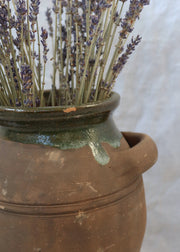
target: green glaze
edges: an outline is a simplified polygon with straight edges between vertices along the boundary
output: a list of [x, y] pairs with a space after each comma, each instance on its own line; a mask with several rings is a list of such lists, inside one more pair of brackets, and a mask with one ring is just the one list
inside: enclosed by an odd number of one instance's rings
[[112, 120], [109, 119], [104, 122], [97, 124], [93, 125], [89, 125], [85, 127], [77, 128], [69, 130], [63, 130], [58, 132], [46, 133], [23, 133], [10, 130], [4, 127], [0, 127], [0, 134], [1, 138], [2, 138], [27, 144], [40, 144], [55, 147], [61, 149], [61, 150], [76, 149], [83, 147], [87, 145], [91, 148], [93, 155], [97, 162], [103, 165], [107, 164], [110, 159], [108, 155], [102, 146], [102, 143], [109, 143], [112, 147], [116, 148], [120, 146], [120, 142], [122, 135], [116, 128]]
[[120, 97], [115, 94], [112, 98], [100, 104], [94, 104], [90, 106], [78, 107], [77, 110], [70, 113], [64, 113], [62, 109], [46, 110], [48, 111], [36, 110], [34, 113], [30, 112], [6, 110], [5, 112], [1, 107], [0, 114], [0, 124], [2, 125], [0, 128], [0, 137], [4, 139], [19, 142], [26, 144], [39, 144], [58, 148], [62, 150], [77, 149], [85, 146], [89, 146], [96, 161], [102, 165], [106, 164], [111, 160], [101, 143], [107, 143], [116, 148], [120, 146], [120, 142], [122, 135], [116, 127], [109, 113], [116, 107]]

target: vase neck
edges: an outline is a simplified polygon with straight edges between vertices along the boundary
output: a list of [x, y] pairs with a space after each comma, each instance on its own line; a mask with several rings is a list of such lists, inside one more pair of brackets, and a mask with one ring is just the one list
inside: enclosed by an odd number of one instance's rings
[[50, 107], [30, 109], [17, 109], [12, 108], [0, 107], [0, 125], [5, 127], [12, 131], [37, 133], [40, 132], [58, 132], [62, 130], [91, 125], [101, 123], [107, 120], [111, 112], [116, 108], [119, 103], [120, 96], [114, 92], [111, 97], [105, 101], [89, 104], [83, 106], [71, 107]]

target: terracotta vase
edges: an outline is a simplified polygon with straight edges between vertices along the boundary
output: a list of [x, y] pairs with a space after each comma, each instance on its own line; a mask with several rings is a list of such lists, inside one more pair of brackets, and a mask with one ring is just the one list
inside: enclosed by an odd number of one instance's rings
[[147, 135], [134, 133], [122, 133], [118, 131], [111, 117], [113, 111], [119, 102], [119, 96], [114, 92], [110, 99], [102, 103], [74, 108], [51, 108], [37, 109], [33, 112], [29, 109], [24, 110], [0, 108], [0, 228], [0, 251], [5, 252], [110, 252], [139, 252], [140, 250], [145, 230], [146, 218], [146, 209], [142, 174], [154, 164], [157, 158], [157, 151], [155, 143]]

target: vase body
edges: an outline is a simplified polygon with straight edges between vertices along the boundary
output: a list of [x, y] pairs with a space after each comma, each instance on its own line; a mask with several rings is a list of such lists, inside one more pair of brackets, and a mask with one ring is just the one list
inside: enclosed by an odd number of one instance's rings
[[[51, 124], [51, 119], [26, 120], [26, 121], [13, 119], [13, 124], [10, 119], [1, 121], [0, 156], [0, 247], [2, 252], [30, 252], [34, 251], [43, 252], [125, 252], [139, 252], [140, 250], [145, 230], [146, 218], [146, 209], [142, 173], [153, 165], [157, 157], [156, 147], [151, 138], [143, 134], [125, 133], [120, 133], [116, 128], [111, 117], [111, 111], [118, 104], [117, 97], [109, 103], [113, 105], [109, 111], [104, 104], [102, 108], [93, 108], [80, 115], [74, 108], [70, 113], [64, 110], [65, 118], [54, 123], [55, 131], [51, 133], [47, 125], [43, 128], [41, 122]], [[1, 111], [0, 118], [12, 116]], [[75, 121], [70, 120], [75, 113]], [[45, 118], [46, 111], [41, 117]], [[102, 109], [99, 113], [104, 116], [98, 115], [98, 111]], [[28, 130], [24, 129], [26, 123]], [[80, 123], [76, 125], [78, 119]]]

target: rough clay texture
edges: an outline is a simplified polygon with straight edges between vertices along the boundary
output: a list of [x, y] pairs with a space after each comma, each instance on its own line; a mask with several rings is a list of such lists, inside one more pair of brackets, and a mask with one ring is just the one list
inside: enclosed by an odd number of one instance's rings
[[[68, 150], [64, 151], [54, 148], [46, 146], [17, 143], [5, 140], [0, 140], [0, 227], [0, 247], [2, 252], [30, 252], [34, 251], [43, 252], [106, 252], [139, 252], [142, 242], [144, 234], [146, 221], [146, 210], [142, 177], [142, 173], [153, 165], [157, 157], [157, 151], [153, 140], [144, 134], [123, 133], [124, 137], [121, 141], [121, 147], [115, 149], [107, 144], [103, 145], [110, 157], [110, 162], [106, 165], [101, 165], [96, 162], [89, 147], [86, 146], [77, 150]], [[9, 158], [7, 159], [7, 153], [9, 153]]]

